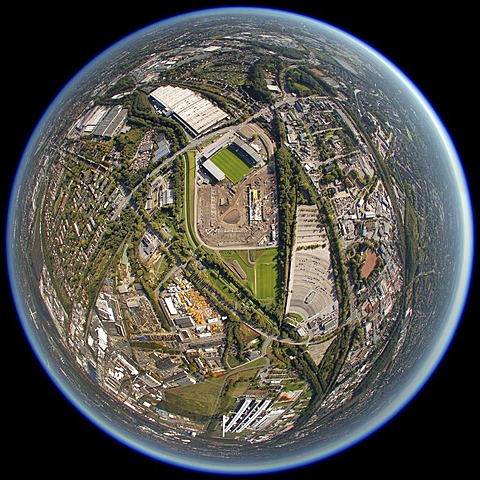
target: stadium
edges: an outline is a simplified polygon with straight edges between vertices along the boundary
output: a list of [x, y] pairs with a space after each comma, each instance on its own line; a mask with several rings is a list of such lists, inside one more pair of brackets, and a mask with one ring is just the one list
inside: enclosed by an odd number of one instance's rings
[[203, 154], [202, 162], [202, 166], [215, 181], [221, 181], [226, 177], [235, 184], [241, 181], [255, 167], [259, 165], [263, 165], [263, 158], [249, 145], [239, 138], [233, 138], [233, 141], [228, 134], [215, 143], [207, 152]]

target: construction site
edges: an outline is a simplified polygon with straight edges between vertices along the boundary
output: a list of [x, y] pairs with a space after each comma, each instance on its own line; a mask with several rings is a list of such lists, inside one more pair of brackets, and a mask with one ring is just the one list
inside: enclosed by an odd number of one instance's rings
[[197, 202], [196, 207], [197, 232], [202, 241], [210, 247], [218, 249], [228, 249], [236, 246], [256, 248], [260, 246], [275, 246], [277, 241], [276, 237], [277, 225], [277, 208], [275, 190], [275, 177], [273, 169], [266, 165], [253, 171], [245, 179], [235, 185], [230, 182], [203, 182], [197, 186]]

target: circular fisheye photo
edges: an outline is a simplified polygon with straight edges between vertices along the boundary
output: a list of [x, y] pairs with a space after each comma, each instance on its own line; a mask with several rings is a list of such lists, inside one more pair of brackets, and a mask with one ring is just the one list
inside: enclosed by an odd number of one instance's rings
[[[391, 61], [364, 40], [314, 16], [275, 8], [224, 7], [199, 9], [143, 24], [92, 57], [54, 93], [19, 155], [8, 199], [4, 247], [9, 285], [19, 326], [38, 366], [31, 377], [31, 409], [42, 394], [41, 379], [52, 384], [64, 403], [86, 422], [129, 451], [170, 467], [200, 474], [270, 474], [305, 467], [341, 454], [385, 428], [422, 390], [448, 351], [465, 308], [474, 258], [474, 227], [470, 192], [460, 157], [442, 120], [419, 88]], [[97, 455], [84, 440], [86, 456]]]

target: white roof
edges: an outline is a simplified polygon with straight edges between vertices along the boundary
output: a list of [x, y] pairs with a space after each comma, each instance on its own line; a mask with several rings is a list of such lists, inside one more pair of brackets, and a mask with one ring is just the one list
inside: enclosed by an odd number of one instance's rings
[[177, 315], [178, 313], [178, 312], [173, 303], [173, 301], [171, 297], [165, 297], [164, 299], [170, 314], [171, 315]]
[[212, 175], [219, 181], [223, 180], [225, 177], [225, 173], [218, 167], [209, 159], [210, 160], [206, 160], [203, 164], [203, 167]]
[[99, 346], [102, 350], [105, 350], [107, 348], [108, 344], [108, 337], [106, 332], [102, 328], [98, 328], [97, 333], [98, 334]]
[[167, 111], [171, 111], [176, 115], [196, 133], [201, 133], [228, 117], [225, 112], [191, 90], [169, 85], [159, 87], [149, 94], [151, 97], [163, 106]]

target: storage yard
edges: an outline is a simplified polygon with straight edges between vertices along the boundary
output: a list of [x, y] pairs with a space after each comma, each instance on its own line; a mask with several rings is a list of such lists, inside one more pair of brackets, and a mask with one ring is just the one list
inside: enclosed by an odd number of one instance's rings
[[237, 185], [226, 183], [203, 183], [197, 187], [197, 229], [199, 236], [206, 245], [219, 249], [227, 249], [237, 245], [246, 248], [262, 246], [276, 246], [277, 211], [275, 197], [274, 176], [266, 166], [253, 172]]

